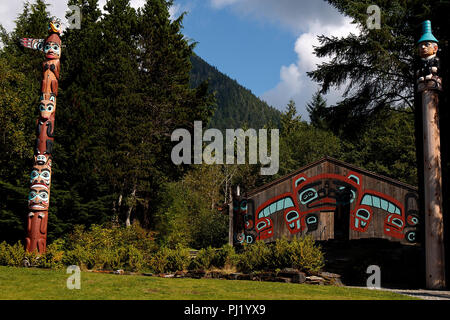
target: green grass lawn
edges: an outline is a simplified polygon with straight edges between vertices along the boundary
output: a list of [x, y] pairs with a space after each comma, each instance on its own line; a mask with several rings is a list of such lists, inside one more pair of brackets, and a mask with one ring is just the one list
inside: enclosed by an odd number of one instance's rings
[[414, 299], [399, 294], [374, 290], [328, 286], [320, 286], [265, 282], [204, 279], [169, 279], [153, 277], [116, 275], [81, 272], [81, 290], [70, 290], [65, 286], [69, 276], [64, 270], [59, 271], [29, 268], [0, 267], [0, 299], [5, 300], [39, 300], [139, 300], [143, 299], [150, 300], [313, 300], [395, 300]]

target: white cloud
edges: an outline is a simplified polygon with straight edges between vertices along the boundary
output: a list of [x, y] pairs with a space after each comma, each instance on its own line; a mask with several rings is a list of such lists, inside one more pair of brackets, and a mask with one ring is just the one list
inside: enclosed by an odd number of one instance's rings
[[[261, 98], [280, 110], [284, 110], [291, 99], [295, 101], [299, 113], [305, 119], [309, 119], [305, 104], [310, 101], [312, 96], [320, 87], [306, 75], [306, 72], [314, 70], [317, 65], [329, 59], [319, 58], [313, 54], [314, 46], [320, 45], [317, 36], [321, 35], [342, 37], [352, 33], [358, 34], [358, 28], [351, 23], [351, 19], [343, 16], [334, 8], [324, 1], [284, 0], [242, 0], [238, 1], [230, 0], [210, 0], [213, 7], [220, 8], [227, 6], [234, 10], [238, 15], [250, 15], [256, 19], [268, 21], [286, 27], [298, 36], [293, 48], [297, 56], [297, 60], [288, 66], [281, 65], [280, 70], [280, 81], [275, 87], [262, 94]], [[330, 105], [340, 99], [343, 90], [333, 90], [325, 96]]]
[[[21, 1], [14, 0], [14, 1], [1, 0], [0, 5], [0, 19], [1, 23], [7, 31], [12, 31], [15, 26], [15, 22], [14, 22], [23, 10], [23, 4], [25, 0]], [[69, 11], [66, 0], [46, 0], [45, 2], [49, 5], [48, 10], [51, 16], [59, 17], [67, 26], [67, 21], [65, 17], [67, 11]], [[137, 8], [141, 7], [145, 4], [146, 0], [131, 0], [130, 3], [132, 7]], [[99, 7], [103, 12], [103, 8], [107, 0], [99, 0]], [[30, 1], [31, 3], [35, 3], [35, 1]]]
[[284, 26], [297, 33], [306, 31], [307, 26], [320, 16], [321, 21], [326, 21], [327, 24], [331, 24], [338, 25], [342, 17], [338, 11], [325, 1], [319, 0], [209, 0], [212, 8], [221, 9], [228, 6], [238, 14], [243, 15], [248, 15], [260, 20], [273, 22]]
[[239, 1], [240, 0], [211, 0], [211, 3], [213, 7], [218, 8], [222, 8], [231, 4], [233, 4]]
[[[314, 22], [309, 25], [309, 30], [298, 37], [295, 44], [294, 49], [298, 57], [297, 61], [288, 67], [282, 65], [280, 73], [280, 81], [276, 87], [263, 94], [261, 98], [279, 109], [284, 110], [290, 99], [293, 99], [296, 103], [297, 109], [304, 119], [308, 119], [308, 115], [306, 109], [306, 103], [310, 101], [312, 96], [320, 87], [310, 79], [305, 73], [313, 70], [321, 63], [327, 61], [331, 58], [319, 58], [313, 53], [314, 47], [319, 45], [318, 35], [334, 36], [339, 37], [345, 36], [351, 33], [357, 34], [358, 30], [356, 26], [350, 23], [350, 19], [343, 17], [342, 23], [339, 27], [326, 25], [322, 25], [319, 21]], [[341, 90], [332, 90], [326, 97], [329, 104], [333, 104], [339, 100], [343, 91], [343, 87]]]

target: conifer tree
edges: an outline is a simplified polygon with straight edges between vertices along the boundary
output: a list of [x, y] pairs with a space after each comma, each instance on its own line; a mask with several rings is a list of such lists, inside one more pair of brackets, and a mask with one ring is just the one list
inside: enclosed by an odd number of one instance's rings
[[313, 96], [311, 102], [307, 103], [306, 108], [309, 114], [310, 122], [314, 127], [322, 129], [326, 129], [327, 125], [326, 126], [327, 105], [326, 101], [318, 90]]

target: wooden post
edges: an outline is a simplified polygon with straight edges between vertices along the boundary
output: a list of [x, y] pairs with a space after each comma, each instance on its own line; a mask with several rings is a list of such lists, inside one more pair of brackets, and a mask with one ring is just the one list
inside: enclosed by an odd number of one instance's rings
[[229, 222], [229, 237], [228, 242], [232, 247], [234, 243], [233, 238], [233, 232], [234, 234], [233, 225], [234, 214], [233, 211], [233, 201], [232, 201], [228, 204]]
[[422, 101], [423, 135], [424, 174], [425, 240], [426, 276], [426, 285], [428, 289], [444, 289], [446, 285], [445, 272], [445, 257], [443, 211], [442, 200], [442, 178], [440, 146], [439, 111], [438, 107], [439, 101], [439, 91], [442, 91], [442, 80], [439, 76], [440, 60], [437, 56], [438, 50], [438, 41], [432, 33], [431, 21], [427, 20], [422, 23], [422, 35], [418, 41], [418, 53], [421, 59], [420, 64], [420, 68], [417, 73], [418, 78], [417, 83], [417, 90], [421, 95]]
[[440, 148], [440, 137], [438, 108], [440, 84], [433, 80], [429, 80], [419, 84], [418, 90], [422, 95], [424, 163], [424, 180], [425, 202], [425, 239], [426, 261], [426, 285], [428, 289], [445, 289], [445, 263], [443, 213], [442, 204], [442, 178]]

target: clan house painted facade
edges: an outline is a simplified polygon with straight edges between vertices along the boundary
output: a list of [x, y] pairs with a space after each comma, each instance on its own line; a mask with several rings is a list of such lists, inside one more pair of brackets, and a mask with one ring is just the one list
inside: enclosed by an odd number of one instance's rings
[[412, 245], [417, 244], [419, 240], [419, 231], [422, 219], [419, 209], [417, 188], [390, 178], [378, 175], [331, 158], [327, 157], [304, 167], [289, 175], [272, 182], [239, 197], [235, 196], [230, 211], [230, 241], [235, 245], [254, 242], [260, 240], [270, 242], [283, 237], [289, 239], [311, 234], [315, 240], [349, 240], [369, 238], [380, 238]]

